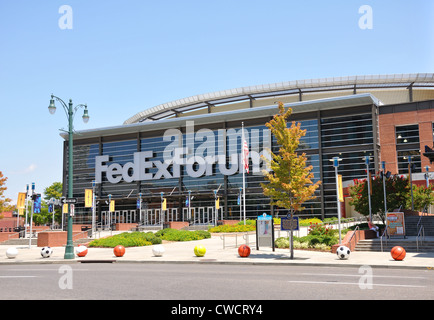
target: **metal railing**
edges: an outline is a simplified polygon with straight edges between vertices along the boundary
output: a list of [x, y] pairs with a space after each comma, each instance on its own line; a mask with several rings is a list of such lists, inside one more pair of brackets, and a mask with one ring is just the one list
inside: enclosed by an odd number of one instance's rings
[[383, 233], [380, 238], [381, 248], [381, 252], [383, 252], [383, 237], [385, 237], [386, 246], [387, 246], [387, 242], [389, 237], [390, 237], [388, 233], [388, 227], [387, 225]]
[[418, 234], [416, 238], [417, 251], [419, 251], [419, 239], [421, 236], [421, 240], [420, 241], [422, 245], [425, 239], [425, 236], [424, 229], [423, 225], [422, 225], [419, 230]]
[[356, 236], [356, 242], [355, 240], [356, 246], [358, 241], [357, 236], [357, 232], [355, 232], [359, 230], [359, 226], [357, 225], [355, 229], [354, 229], [352, 234], [349, 240], [348, 241], [348, 245], [350, 246], [350, 250], [352, 250], [351, 247], [351, 242], [354, 236]]
[[[254, 230], [253, 232], [233, 233], [225, 233], [220, 235], [220, 239], [223, 240], [223, 249], [225, 249], [227, 247], [233, 247], [237, 248], [238, 246], [238, 236], [240, 236], [241, 235], [246, 245], [249, 245], [249, 235], [256, 235], [256, 233]], [[235, 238], [235, 244], [230, 245], [226, 244], [227, 237], [234, 238]]]

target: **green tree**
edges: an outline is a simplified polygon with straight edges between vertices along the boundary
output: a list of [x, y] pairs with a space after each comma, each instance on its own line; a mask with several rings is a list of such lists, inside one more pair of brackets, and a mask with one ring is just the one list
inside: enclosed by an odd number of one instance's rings
[[[398, 208], [406, 208], [407, 203], [410, 196], [410, 191], [409, 180], [399, 175], [393, 175], [384, 181], [386, 181], [386, 198], [387, 210], [390, 212]], [[355, 179], [353, 186], [349, 188], [349, 193], [351, 198], [350, 205], [353, 205], [356, 211], [365, 216], [369, 216], [368, 184], [366, 179], [360, 180]], [[372, 214], [379, 214], [384, 224], [385, 222], [385, 210], [384, 201], [383, 180], [380, 175], [376, 175], [370, 182], [372, 190], [371, 199], [371, 210]]]
[[[291, 220], [296, 212], [304, 209], [303, 205], [305, 202], [315, 198], [314, 193], [321, 183], [320, 181], [313, 183], [314, 174], [310, 171], [314, 168], [306, 165], [307, 158], [305, 153], [298, 154], [297, 150], [300, 143], [300, 138], [306, 135], [306, 130], [301, 130], [300, 123], [293, 122], [289, 128], [287, 121], [293, 111], [290, 107], [286, 112], [282, 102], [278, 103], [279, 114], [275, 115], [266, 125], [275, 137], [279, 146], [279, 152], [275, 155], [270, 149], [271, 160], [264, 158], [271, 170], [263, 172], [268, 183], [262, 183], [263, 193], [271, 199], [271, 204], [288, 209], [290, 213]], [[291, 229], [290, 239], [291, 247], [291, 259], [293, 259], [293, 233]]]
[[52, 185], [44, 189], [44, 195], [45, 195], [44, 199], [48, 201], [49, 200], [52, 198], [59, 199], [62, 197], [63, 191], [63, 184], [60, 182], [54, 182]]
[[[413, 184], [413, 204], [414, 210], [421, 211], [423, 211], [433, 204], [434, 204], [434, 198], [433, 193], [434, 189], [434, 185], [430, 185], [427, 187], [423, 185], [419, 186]], [[407, 208], [411, 208], [411, 198], [410, 196], [408, 200], [407, 198]]]
[[[53, 184], [48, 187], [44, 189], [44, 198], [47, 202], [48, 201], [52, 198], [56, 199], [60, 199], [62, 197], [63, 193], [63, 184], [60, 182], [54, 182]], [[42, 223], [51, 223], [52, 219], [52, 213], [48, 213], [48, 205], [45, 205], [46, 209], [44, 209], [44, 204], [41, 211], [42, 211], [46, 210], [45, 219], [41, 219], [41, 221], [46, 221]], [[58, 206], [56, 207], [55, 208], [55, 221], [56, 221], [60, 223], [61, 222], [62, 214], [62, 208]]]

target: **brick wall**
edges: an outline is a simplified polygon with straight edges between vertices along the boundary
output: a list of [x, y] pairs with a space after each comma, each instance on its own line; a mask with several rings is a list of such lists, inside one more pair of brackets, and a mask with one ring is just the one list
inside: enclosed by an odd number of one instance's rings
[[133, 228], [137, 227], [137, 223], [116, 223], [115, 226], [115, 230], [118, 231], [128, 231], [132, 229]]
[[376, 238], [376, 234], [374, 231], [370, 230], [357, 230], [354, 236], [355, 237], [352, 237], [353, 233], [353, 231], [349, 231], [342, 240], [342, 244], [333, 245], [332, 248], [332, 253], [336, 253], [337, 249], [342, 245], [347, 247], [352, 251], [354, 250], [356, 245], [358, 241], [366, 239], [371, 239]]
[[[54, 247], [58, 247], [65, 246], [67, 242], [67, 231], [45, 231], [47, 232], [42, 232], [38, 233], [37, 247], [41, 247], [47, 246]], [[82, 233], [81, 231], [79, 232], [73, 232], [73, 241], [84, 238], [87, 238], [87, 233]]]
[[19, 237], [19, 233], [11, 232], [0, 232], [0, 242], [2, 242], [6, 241], [10, 239], [18, 239]]
[[382, 114], [379, 115], [379, 128], [381, 151], [381, 161], [386, 161], [386, 171], [390, 171], [393, 175], [398, 173], [395, 131], [395, 126], [419, 124], [419, 132], [421, 156], [421, 162], [422, 168], [430, 164], [428, 158], [424, 157], [423, 154], [426, 145], [433, 147], [433, 135], [432, 124], [434, 121], [434, 110], [430, 109], [424, 109], [422, 110]]
[[189, 226], [189, 222], [184, 222], [180, 221], [178, 222], [172, 221], [174, 222], [168, 222], [169, 226], [169, 228], [180, 230], [181, 229]]

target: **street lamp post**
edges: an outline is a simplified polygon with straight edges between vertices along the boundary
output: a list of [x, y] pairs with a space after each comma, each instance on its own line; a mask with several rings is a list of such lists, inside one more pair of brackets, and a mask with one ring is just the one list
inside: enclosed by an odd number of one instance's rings
[[339, 198], [339, 185], [338, 181], [339, 181], [338, 173], [339, 161], [343, 160], [338, 157], [334, 157], [334, 158], [329, 161], [332, 161], [333, 162], [333, 166], [335, 169], [336, 186], [337, 206], [338, 219], [339, 239], [339, 244], [343, 243], [342, 242], [341, 229], [341, 210], [340, 206], [341, 206]]
[[382, 169], [383, 173], [382, 175], [383, 185], [384, 203], [385, 211], [385, 215], [387, 215], [387, 204], [386, 187], [386, 162], [384, 161], [382, 161]]
[[411, 201], [411, 210], [414, 211], [414, 203], [413, 192], [412, 175], [412, 165], [413, 167], [412, 160], [412, 156], [408, 156], [408, 168], [410, 181]]
[[371, 191], [370, 166], [370, 158], [369, 156], [365, 156], [364, 158], [366, 166], [367, 173], [368, 193], [368, 197], [369, 213], [369, 217], [370, 221], [372, 221], [372, 217], [371, 200]]
[[[51, 95], [50, 103], [48, 107], [50, 114], [54, 114], [56, 110], [55, 100], [61, 103], [63, 107], [67, 117], [68, 121], [68, 130], [69, 142], [68, 149], [68, 198], [73, 198], [73, 129], [73, 122], [74, 116], [76, 112], [80, 107], [84, 107], [84, 112], [82, 117], [85, 124], [89, 121], [89, 117], [87, 107], [87, 105], [80, 104], [74, 107], [71, 98], [69, 101], [68, 105], [61, 99], [57, 96]], [[65, 249], [64, 259], [74, 259], [74, 249], [72, 237], [72, 225], [71, 204], [68, 204], [68, 220], [67, 239], [67, 243]]]
[[[426, 169], [425, 175], [426, 183], [426, 187], [429, 188], [429, 177], [430, 179], [429, 170], [430, 167], [429, 166], [425, 166], [425, 171]], [[427, 213], [430, 213], [430, 207], [425, 208], [427, 209]]]

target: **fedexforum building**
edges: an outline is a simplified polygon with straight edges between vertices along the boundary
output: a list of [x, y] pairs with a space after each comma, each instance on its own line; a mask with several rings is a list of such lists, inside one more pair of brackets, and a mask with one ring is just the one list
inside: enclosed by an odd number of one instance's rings
[[[323, 218], [337, 215], [335, 172], [331, 158], [340, 157], [339, 172], [345, 181], [366, 177], [365, 156], [371, 156], [370, 171], [377, 172], [385, 160], [387, 170], [393, 173], [408, 174], [408, 156], [416, 165], [415, 173], [422, 172], [429, 161], [423, 154], [425, 145], [432, 147], [434, 130], [434, 74], [399, 74], [397, 75], [360, 76], [294, 81], [233, 89], [194, 96], [162, 104], [139, 112], [129, 118], [120, 126], [81, 131], [74, 136], [73, 195], [80, 201], [75, 207], [74, 223], [91, 223], [92, 209], [84, 207], [85, 189], [94, 189], [97, 201], [96, 210], [97, 222], [108, 223], [109, 199], [115, 201], [115, 210], [110, 214], [111, 222], [157, 224], [170, 221], [188, 221], [192, 223], [213, 223], [216, 218], [216, 198], [219, 199], [218, 219], [240, 219], [240, 196], [243, 184], [242, 149], [242, 124], [249, 149], [249, 174], [245, 175], [246, 217], [255, 217], [262, 214], [286, 214], [285, 210], [271, 206], [268, 198], [264, 196], [260, 184], [265, 181], [262, 172], [266, 167], [261, 155], [268, 157], [268, 149], [277, 152], [276, 142], [265, 125], [278, 111], [276, 103], [280, 101], [294, 110], [290, 120], [300, 122], [301, 128], [307, 131], [300, 144], [300, 152], [305, 152], [316, 179], [323, 181], [316, 193], [317, 198], [307, 203], [301, 215]], [[68, 184], [68, 142], [64, 141], [64, 195]], [[166, 210], [161, 213], [163, 197], [166, 202]]]

